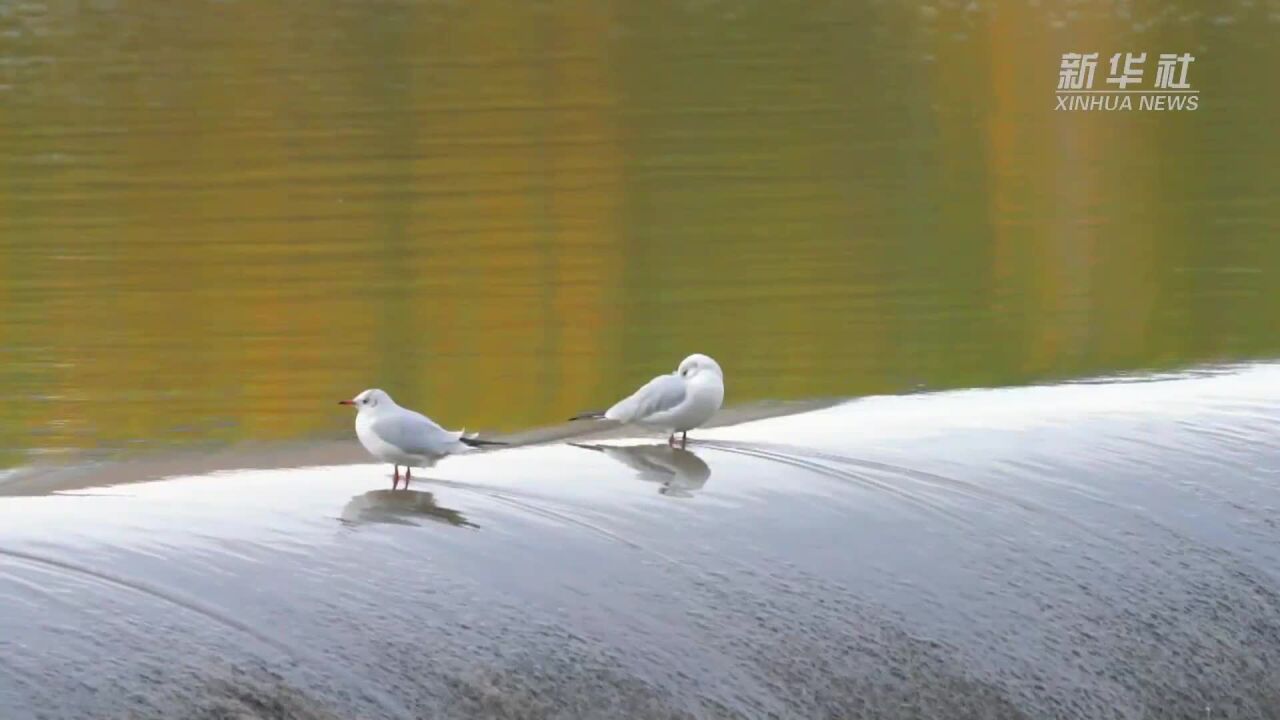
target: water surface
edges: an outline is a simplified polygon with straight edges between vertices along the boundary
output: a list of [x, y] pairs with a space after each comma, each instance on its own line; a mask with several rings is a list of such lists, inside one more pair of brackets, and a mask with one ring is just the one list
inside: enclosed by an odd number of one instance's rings
[[[1275, 3], [718, 2], [178, 2], [32, 0], [0, 5], [0, 710], [5, 720], [96, 717], [1167, 718], [1270, 718], [1280, 706], [1280, 559], [1276, 545], [1280, 313], [1280, 201]], [[731, 409], [683, 451], [630, 431], [579, 436], [551, 423], [605, 403], [695, 351], [711, 354], [726, 368]], [[450, 459], [402, 493], [351, 439], [350, 413], [333, 402], [375, 385], [453, 427], [520, 433], [514, 448]], [[1053, 112], [1059, 57], [1068, 52], [1193, 52], [1197, 113], [1089, 114]]]
[[[455, 426], [509, 430], [545, 424], [598, 405], [696, 351], [713, 354], [729, 372], [731, 401], [849, 396], [914, 388], [985, 387], [1280, 354], [1277, 96], [1272, 90], [1280, 17], [1269, 3], [1160, 3], [905, 4], [881, 2], [553, 3], [31, 2], [0, 7], [0, 396], [0, 452], [11, 467], [40, 452], [91, 449], [112, 454], [239, 440], [291, 440], [342, 433], [349, 420], [328, 405], [372, 385]], [[1192, 52], [1198, 112], [1076, 115], [1052, 111], [1061, 52]]]
[[378, 718], [607, 718], [1274, 718], [1280, 703], [1280, 558], [1275, 517], [1280, 505], [1280, 367], [1266, 365], [1163, 378], [873, 398], [702, 431], [687, 449], [669, 448], [653, 437], [625, 435], [518, 447], [448, 459], [408, 490], [391, 491], [386, 467], [295, 450], [291, 469], [249, 452], [229, 456], [222, 471], [155, 472], [158, 459], [138, 459], [135, 482], [113, 465], [31, 478], [20, 496], [0, 497], [0, 710], [5, 718], [149, 717]]

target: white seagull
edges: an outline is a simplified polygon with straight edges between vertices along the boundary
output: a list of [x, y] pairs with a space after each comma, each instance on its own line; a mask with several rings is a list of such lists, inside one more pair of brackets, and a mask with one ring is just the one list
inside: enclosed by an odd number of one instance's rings
[[716, 361], [704, 354], [693, 354], [683, 360], [675, 372], [654, 378], [631, 395], [604, 411], [587, 412], [574, 416], [571, 420], [603, 418], [669, 432], [668, 445], [674, 445], [676, 433], [682, 434], [681, 447], [687, 440], [687, 431], [699, 427], [708, 421], [721, 406], [724, 395], [724, 383], [723, 372]]
[[405, 489], [411, 479], [411, 467], [431, 467], [438, 460], [448, 455], [467, 451], [476, 446], [504, 444], [466, 436], [463, 431], [448, 431], [424, 415], [397, 405], [387, 393], [379, 389], [367, 389], [350, 400], [343, 400], [338, 403], [358, 408], [355, 424], [357, 437], [368, 453], [381, 460], [394, 463], [393, 491], [400, 482], [399, 465], [405, 465]]

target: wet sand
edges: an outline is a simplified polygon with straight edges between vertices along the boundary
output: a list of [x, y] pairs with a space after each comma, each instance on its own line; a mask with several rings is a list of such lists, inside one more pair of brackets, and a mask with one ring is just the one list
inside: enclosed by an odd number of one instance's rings
[[0, 718], [155, 717], [372, 718], [463, 717], [1280, 718], [1280, 623], [1280, 367], [1261, 365], [1210, 373], [1011, 389], [966, 391], [740, 409], [677, 450], [625, 429], [559, 426], [509, 438], [512, 447], [444, 460], [406, 491], [390, 491], [389, 468], [371, 463], [352, 440], [233, 448], [136, 460], [23, 469], [0, 478]]

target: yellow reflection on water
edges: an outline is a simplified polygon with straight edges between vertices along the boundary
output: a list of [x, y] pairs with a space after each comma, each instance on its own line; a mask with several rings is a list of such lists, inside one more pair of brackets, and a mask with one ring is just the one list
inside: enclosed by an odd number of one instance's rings
[[[1265, 74], [1277, 65], [1273, 18], [1243, 6], [1233, 23], [1085, 4], [1074, 8], [818, 3], [619, 4], [568, 0], [547, 4], [158, 4], [129, 0], [95, 6], [30, 2], [0, 12], [0, 391], [0, 451], [11, 465], [29, 450], [141, 447], [245, 438], [282, 439], [346, 432], [351, 418], [333, 402], [375, 385], [453, 427], [516, 429], [603, 405], [694, 351], [715, 355], [728, 372], [730, 402], [997, 384], [1274, 354], [1280, 344], [1276, 188], [1278, 103]], [[1084, 114], [1053, 111], [1058, 57], [1070, 51], [1196, 52], [1192, 78], [1204, 98], [1198, 113]]]

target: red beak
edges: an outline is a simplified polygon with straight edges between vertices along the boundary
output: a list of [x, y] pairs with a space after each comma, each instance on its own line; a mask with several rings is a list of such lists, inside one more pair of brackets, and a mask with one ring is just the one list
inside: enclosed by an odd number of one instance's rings
[[355, 405], [355, 402], [352, 400], [341, 400], [337, 402], [340, 405]]

